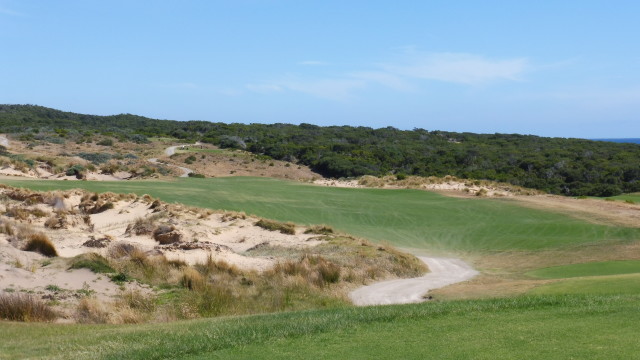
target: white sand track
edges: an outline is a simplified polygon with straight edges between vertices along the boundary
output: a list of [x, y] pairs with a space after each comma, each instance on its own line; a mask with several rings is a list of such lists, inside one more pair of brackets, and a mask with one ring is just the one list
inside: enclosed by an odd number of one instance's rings
[[430, 273], [416, 278], [385, 281], [362, 287], [350, 293], [350, 297], [354, 304], [359, 306], [415, 303], [425, 301], [425, 296], [428, 291], [444, 287], [456, 283], [469, 280], [480, 273], [460, 259], [446, 258], [424, 257], [420, 256], [419, 259], [426, 263], [430, 269]]
[[[176, 153], [176, 149], [180, 147], [186, 146], [190, 146], [192, 144], [185, 144], [183, 145], [179, 145], [171, 146], [165, 149], [165, 155], [168, 156], [174, 155]], [[188, 177], [190, 173], [194, 173], [194, 171], [193, 170], [188, 168], [170, 164], [166, 164], [166, 165], [175, 167], [179, 169], [184, 173], [179, 176], [182, 177]], [[148, 161], [155, 164], [159, 163], [158, 159], [156, 158], [149, 158]], [[201, 145], [199, 144], [201, 143], [197, 142], [193, 145]]]

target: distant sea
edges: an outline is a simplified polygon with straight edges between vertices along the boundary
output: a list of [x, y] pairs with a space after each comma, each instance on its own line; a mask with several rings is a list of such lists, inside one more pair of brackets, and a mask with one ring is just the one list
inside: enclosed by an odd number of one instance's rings
[[640, 138], [621, 138], [619, 139], [593, 139], [591, 140], [602, 141], [612, 142], [621, 143], [633, 143], [640, 144]]

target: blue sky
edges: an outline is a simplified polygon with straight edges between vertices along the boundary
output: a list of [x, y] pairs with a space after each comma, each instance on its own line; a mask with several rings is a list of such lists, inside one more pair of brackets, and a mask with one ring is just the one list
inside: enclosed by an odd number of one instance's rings
[[81, 113], [102, 114], [132, 113], [162, 119], [273, 123], [278, 122], [387, 127], [491, 133], [516, 133], [585, 138], [640, 137], [640, 1], [376, 1], [232, 0], [226, 1], [0, 0], [0, 103], [30, 103]]

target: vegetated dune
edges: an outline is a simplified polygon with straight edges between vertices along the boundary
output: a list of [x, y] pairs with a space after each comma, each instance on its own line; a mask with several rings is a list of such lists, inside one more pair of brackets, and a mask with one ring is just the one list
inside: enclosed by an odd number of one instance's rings
[[[346, 294], [349, 290], [370, 282], [390, 278], [418, 276], [427, 270], [418, 259], [387, 246], [376, 246], [360, 239], [338, 234], [326, 226], [304, 227], [262, 219], [239, 212], [215, 211], [165, 203], [147, 196], [106, 193], [94, 194], [80, 190], [37, 192], [0, 185], [0, 296], [9, 296], [13, 293], [28, 292], [56, 306], [67, 321], [94, 322], [135, 322], [207, 316], [229, 313], [246, 313], [328, 306], [347, 302]], [[172, 309], [164, 311], [157, 310], [157, 297], [171, 296]], [[135, 306], [146, 307], [141, 316]], [[159, 313], [171, 313], [168, 319]]]
[[[94, 138], [73, 142], [60, 138], [25, 141], [11, 139], [10, 156], [0, 157], [0, 175], [33, 178], [63, 180], [74, 180], [79, 179], [108, 181], [179, 176], [187, 177], [190, 172], [208, 177], [247, 176], [269, 177], [307, 181], [323, 177], [305, 166], [283, 161], [274, 160], [265, 156], [259, 156], [245, 151], [220, 149], [210, 144], [191, 144], [173, 145], [169, 142], [156, 140], [145, 143], [135, 143], [124, 141], [117, 141], [109, 137], [93, 134]], [[3, 134], [3, 138], [9, 144], [9, 139]]]

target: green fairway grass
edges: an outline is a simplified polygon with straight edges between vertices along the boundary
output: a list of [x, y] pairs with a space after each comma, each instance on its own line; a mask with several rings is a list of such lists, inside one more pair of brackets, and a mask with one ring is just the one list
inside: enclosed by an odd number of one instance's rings
[[605, 276], [597, 276], [567, 279], [541, 286], [536, 288], [531, 291], [532, 294], [542, 294], [546, 295], [551, 294], [640, 294], [640, 274], [632, 274]]
[[640, 261], [617, 261], [595, 262], [558, 266], [540, 269], [527, 273], [527, 275], [540, 278], [554, 279], [580, 277], [614, 275], [640, 273]]
[[410, 359], [638, 359], [640, 347], [637, 337], [640, 309], [638, 296], [535, 296], [491, 300], [436, 302], [409, 305], [338, 309], [229, 318], [210, 319], [160, 324], [128, 325], [76, 325], [32, 324], [0, 322], [0, 359], [36, 358], [41, 359]]
[[640, 193], [633, 193], [631, 194], [623, 194], [618, 196], [610, 197], [610, 199], [620, 200], [625, 201], [631, 201], [635, 203], [640, 204]]
[[116, 182], [1, 180], [5, 184], [43, 190], [82, 188], [90, 191], [105, 192], [148, 194], [168, 202], [177, 202], [200, 207], [241, 211], [281, 221], [291, 221], [302, 224], [328, 224], [339, 230], [377, 241], [386, 241], [396, 246], [418, 249], [462, 251], [495, 250], [532, 250], [606, 241], [632, 241], [640, 238], [640, 229], [625, 228], [592, 224], [565, 215], [522, 207], [509, 202], [492, 199], [466, 199], [446, 197], [431, 192], [414, 190], [352, 189], [316, 186], [295, 182], [263, 178], [231, 177], [210, 179], [178, 179], [170, 181], [124, 181]]

